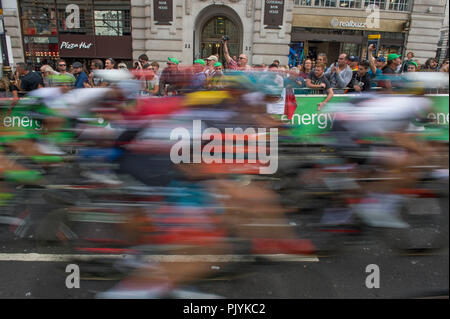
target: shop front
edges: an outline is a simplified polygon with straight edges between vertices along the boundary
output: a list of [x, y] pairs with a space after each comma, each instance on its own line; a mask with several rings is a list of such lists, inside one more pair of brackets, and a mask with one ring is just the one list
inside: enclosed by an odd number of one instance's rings
[[96, 58], [102, 59], [111, 58], [125, 62], [131, 66], [132, 56], [131, 22], [130, 13], [131, 8], [130, 0], [39, 0], [23, 0], [19, 1], [25, 62], [31, 64], [36, 68], [43, 64], [48, 64], [55, 66], [56, 59], [65, 58], [69, 64], [76, 60], [84, 62], [89, 66], [88, 60]]
[[318, 53], [326, 53], [329, 64], [337, 60], [340, 53], [344, 53], [361, 57], [365, 57], [367, 52], [368, 35], [373, 34], [380, 34], [380, 46], [377, 51], [377, 55], [382, 55], [386, 56], [390, 53], [397, 53], [402, 54], [405, 40], [404, 26], [406, 21], [402, 20], [386, 20], [382, 19], [376, 28], [368, 24], [365, 18], [325, 16], [303, 15], [295, 15], [293, 19], [293, 24], [291, 36], [290, 65], [295, 66], [301, 64], [305, 58], [317, 59]]

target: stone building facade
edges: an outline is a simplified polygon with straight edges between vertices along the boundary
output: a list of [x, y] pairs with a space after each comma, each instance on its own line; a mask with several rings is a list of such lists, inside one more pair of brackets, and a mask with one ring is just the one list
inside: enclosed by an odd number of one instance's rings
[[[111, 47], [110, 54], [114, 58], [114, 41], [122, 41], [125, 36], [130, 38], [130, 55], [117, 57], [131, 65], [143, 52], [153, 60], [164, 64], [168, 57], [174, 57], [187, 64], [192, 63], [195, 59], [217, 54], [223, 59], [222, 36], [229, 36], [229, 47], [231, 55], [238, 56], [241, 52], [249, 56], [249, 64], [271, 63], [276, 58], [284, 65], [289, 64], [294, 65], [307, 56], [313, 57], [320, 52], [326, 52], [331, 63], [340, 51], [364, 57], [369, 35], [380, 34], [380, 54], [414, 52], [417, 58], [422, 61], [435, 56], [444, 21], [446, 0], [239, 0], [121, 0], [101, 1], [103, 11], [109, 2], [111, 10], [116, 10], [114, 2], [127, 3], [128, 9], [121, 9], [120, 17], [126, 22], [117, 22], [122, 26], [130, 22], [129, 33], [119, 33], [116, 39], [97, 34], [96, 25], [87, 33], [78, 32], [76, 36], [81, 39], [85, 36], [96, 37], [93, 46], [98, 58], [105, 58], [109, 51], [99, 54], [105, 42]], [[10, 38], [15, 63], [33, 58], [24, 40], [23, 19], [23, 0], [3, 0], [5, 29]], [[92, 10], [81, 14], [85, 20], [87, 15], [96, 12], [97, 0], [35, 0], [46, 7], [46, 2], [55, 3], [55, 8], [63, 13], [57, 13], [58, 29], [65, 26], [59, 19], [65, 20], [64, 8], [72, 4], [78, 5], [83, 9], [86, 2], [92, 6]], [[71, 58], [92, 58], [88, 51], [74, 50]], [[56, 47], [58, 57], [68, 53]], [[54, 36], [61, 45], [61, 30]], [[370, 4], [376, 4], [379, 11], [370, 10]], [[72, 14], [69, 9], [65, 15]]]
[[[154, 1], [148, 0], [132, 0], [133, 36], [134, 59], [144, 52], [153, 59], [159, 61], [166, 61], [168, 56], [175, 57], [185, 63], [192, 63], [195, 59], [205, 57], [205, 53], [213, 53], [217, 50], [211, 49], [202, 50], [202, 47], [210, 45], [215, 46], [220, 45], [220, 35], [234, 36], [232, 40], [235, 49], [232, 53], [236, 54], [245, 53], [249, 58], [249, 63], [269, 63], [275, 59], [280, 59], [281, 63], [287, 64], [290, 40], [291, 24], [293, 13], [293, 1], [282, 1], [284, 5], [281, 12], [282, 22], [278, 29], [271, 29], [264, 25], [264, 11], [266, 7], [263, 0], [173, 0], [173, 22], [169, 25], [158, 25], [154, 18]], [[223, 18], [225, 26], [224, 30], [216, 30], [206, 35], [204, 29], [208, 23], [214, 23], [217, 17]], [[232, 35], [226, 34], [231, 29], [235, 30]]]
[[24, 62], [24, 54], [22, 42], [22, 32], [21, 28], [20, 17], [18, 7], [17, 0], [2, 0], [4, 21], [4, 26], [6, 35], [10, 36], [11, 46], [12, 52], [13, 62]]
[[435, 58], [438, 47], [438, 43], [440, 39], [440, 32], [444, 22], [445, 12], [446, 0], [414, 0], [413, 7], [410, 16], [410, 20], [406, 50], [414, 52], [416, 57], [422, 62], [424, 62], [429, 58]]
[[438, 59], [439, 63], [442, 63], [444, 59], [449, 58], [449, 11], [450, 1], [448, 0], [447, 0], [446, 5], [444, 21], [440, 32], [440, 39], [438, 43], [438, 51], [436, 57]]

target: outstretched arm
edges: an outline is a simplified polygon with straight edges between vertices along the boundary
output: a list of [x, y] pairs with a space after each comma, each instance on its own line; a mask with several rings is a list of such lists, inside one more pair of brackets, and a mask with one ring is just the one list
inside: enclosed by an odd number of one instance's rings
[[327, 98], [326, 96], [325, 100], [318, 104], [318, 110], [320, 110], [331, 100], [334, 95], [333, 89], [331, 88], [330, 87], [327, 91]]
[[233, 59], [232, 58], [229, 54], [227, 43], [227, 41], [223, 41], [224, 55], [225, 58], [227, 62], [231, 62], [229, 61]]
[[370, 68], [371, 69], [374, 76], [375, 76], [376, 72], [375, 56], [374, 58], [373, 53], [374, 46], [372, 45], [370, 45], [368, 49], [369, 54], [368, 55], [369, 60]]

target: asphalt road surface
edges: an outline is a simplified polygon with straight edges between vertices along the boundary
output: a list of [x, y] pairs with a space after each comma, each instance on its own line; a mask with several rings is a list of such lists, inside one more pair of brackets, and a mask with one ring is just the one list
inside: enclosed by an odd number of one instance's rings
[[[371, 240], [346, 246], [337, 255], [300, 257], [294, 261], [265, 262], [255, 263], [235, 258], [229, 262], [243, 272], [238, 276], [235, 272], [200, 282], [194, 286], [199, 292], [211, 293], [228, 298], [254, 298], [258, 299], [271, 298], [301, 299], [306, 298], [408, 298], [446, 293], [448, 296], [449, 270], [448, 248], [429, 254], [415, 254], [399, 255], [380, 241]], [[70, 262], [68, 258], [70, 251], [60, 247], [37, 248], [34, 243], [18, 241], [3, 234], [2, 243], [0, 247], [0, 298], [95, 298], [95, 294], [113, 287], [118, 282], [111, 277], [106, 280], [95, 278], [86, 279], [83, 266], [80, 266], [81, 281], [80, 288], [67, 289], [66, 284], [66, 277], [70, 274], [65, 272], [65, 268]], [[366, 267], [372, 264], [378, 265], [380, 273], [380, 288], [366, 288], [366, 278], [370, 273], [366, 273]], [[202, 262], [202, 257], [191, 256], [193, 262]]]

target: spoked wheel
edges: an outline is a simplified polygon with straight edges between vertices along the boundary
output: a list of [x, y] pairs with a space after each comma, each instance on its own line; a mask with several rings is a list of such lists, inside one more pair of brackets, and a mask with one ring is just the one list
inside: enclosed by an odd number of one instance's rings
[[408, 198], [401, 207], [399, 216], [403, 222], [407, 223], [410, 227], [398, 229], [384, 229], [383, 234], [387, 242], [391, 247], [402, 251], [415, 252], [422, 252], [442, 249], [448, 245], [448, 228], [449, 224], [448, 215], [448, 197], [440, 198]]

